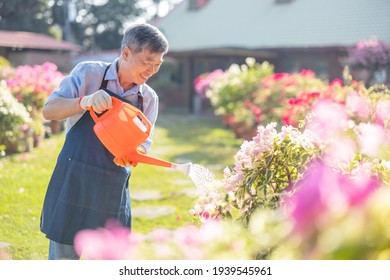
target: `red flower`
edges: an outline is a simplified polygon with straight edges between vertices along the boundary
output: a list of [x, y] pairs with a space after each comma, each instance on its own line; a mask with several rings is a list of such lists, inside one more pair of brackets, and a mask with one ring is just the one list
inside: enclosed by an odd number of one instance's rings
[[252, 107], [252, 110], [253, 114], [258, 115], [262, 114], [261, 113], [261, 111], [260, 107], [255, 105], [255, 106]]
[[301, 75], [306, 78], [310, 78], [315, 77], [315, 72], [311, 70], [307, 69], [302, 69], [300, 72]]

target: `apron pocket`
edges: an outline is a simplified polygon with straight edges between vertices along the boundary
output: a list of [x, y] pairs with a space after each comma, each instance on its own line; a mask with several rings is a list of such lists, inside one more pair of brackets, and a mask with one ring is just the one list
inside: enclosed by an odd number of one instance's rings
[[126, 187], [129, 174], [106, 169], [87, 163], [72, 159], [69, 159], [65, 174], [64, 181], [60, 195], [59, 200], [68, 204], [90, 209], [101, 213], [110, 214], [116, 214], [120, 211], [120, 207], [122, 196], [122, 192]]

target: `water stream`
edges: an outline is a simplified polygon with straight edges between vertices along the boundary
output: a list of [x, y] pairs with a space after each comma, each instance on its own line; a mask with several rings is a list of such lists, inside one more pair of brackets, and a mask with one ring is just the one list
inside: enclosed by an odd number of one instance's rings
[[204, 166], [199, 164], [192, 164], [191, 169], [189, 173], [189, 178], [192, 180], [196, 187], [200, 195], [207, 195], [211, 191], [214, 189], [213, 186], [215, 184], [216, 180], [213, 173], [208, 169]]

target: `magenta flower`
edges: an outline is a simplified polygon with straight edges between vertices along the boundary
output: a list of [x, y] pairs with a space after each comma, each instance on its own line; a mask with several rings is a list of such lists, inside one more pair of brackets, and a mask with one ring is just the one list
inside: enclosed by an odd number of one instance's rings
[[350, 207], [353, 206], [358, 206], [364, 203], [371, 194], [380, 186], [381, 182], [377, 177], [370, 175], [370, 171], [361, 166], [357, 168], [354, 176], [340, 175], [338, 178], [339, 183], [338, 185], [340, 193]]
[[287, 197], [285, 202], [287, 207], [287, 211], [294, 223], [294, 229], [298, 232], [304, 232], [310, 225], [315, 223], [320, 215], [326, 211], [326, 203], [322, 195], [321, 189], [323, 189], [323, 184], [332, 183], [329, 181], [333, 178], [326, 176], [327, 171], [325, 166], [319, 162], [315, 162], [304, 177], [295, 185], [296, 191], [291, 197]]
[[290, 197], [286, 197], [285, 201], [287, 212], [294, 224], [294, 230], [299, 233], [306, 234], [319, 227], [330, 217], [331, 213], [338, 213], [342, 211], [347, 211], [350, 207], [362, 205], [372, 193], [379, 187], [380, 183], [378, 179], [370, 175], [368, 171], [360, 170], [354, 177], [338, 173], [327, 166], [322, 162], [318, 160], [311, 164], [306, 174], [294, 187], [295, 191]]
[[203, 74], [195, 78], [194, 83], [193, 81], [194, 85], [195, 91], [199, 94], [204, 97], [208, 88], [212, 82], [221, 77], [224, 75], [224, 71], [220, 69], [217, 69], [210, 73]]

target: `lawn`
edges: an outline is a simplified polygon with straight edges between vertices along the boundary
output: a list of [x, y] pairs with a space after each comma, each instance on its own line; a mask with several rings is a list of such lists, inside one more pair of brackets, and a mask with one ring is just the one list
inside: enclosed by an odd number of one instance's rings
[[[54, 167], [56, 159], [64, 140], [64, 134], [59, 134], [44, 140], [41, 146], [30, 153], [13, 155], [0, 160], [0, 258], [9, 258], [18, 260], [43, 259], [47, 258], [48, 241], [40, 231], [39, 226], [40, 213], [47, 185]], [[225, 166], [233, 164], [235, 155], [242, 141], [235, 138], [232, 132], [223, 127], [219, 119], [209, 114], [198, 116], [191, 115], [181, 112], [161, 112], [154, 135], [154, 142], [150, 155], [166, 160], [178, 163], [184, 163], [189, 161], [206, 166], [218, 178], [222, 177], [222, 172]], [[142, 191], [158, 191], [161, 195], [160, 199], [141, 201], [132, 201], [132, 209], [147, 206], [167, 206], [174, 207], [174, 213], [154, 219], [138, 217], [133, 218], [133, 228], [135, 232], [146, 233], [159, 227], [172, 228], [177, 228], [192, 221], [189, 211], [193, 205], [196, 197], [183, 194], [183, 190], [195, 189], [193, 182], [180, 171], [162, 167], [140, 164], [133, 170], [130, 182], [130, 192], [134, 193]]]

